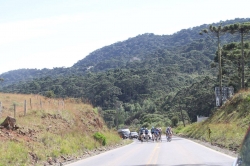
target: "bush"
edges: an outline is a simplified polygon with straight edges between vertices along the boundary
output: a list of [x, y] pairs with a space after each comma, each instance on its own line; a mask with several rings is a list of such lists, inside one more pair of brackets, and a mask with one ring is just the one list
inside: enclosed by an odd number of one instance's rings
[[170, 126], [172, 122], [171, 121], [171, 120], [167, 118], [166, 120], [165, 118], [164, 125], [166, 126]]
[[106, 137], [102, 134], [98, 132], [97, 132], [95, 133], [94, 133], [93, 137], [98, 141], [104, 146], [106, 145]]
[[172, 125], [173, 127], [177, 126], [179, 120], [177, 116], [175, 116], [171, 119]]
[[45, 97], [51, 98], [55, 97], [54, 91], [46, 91], [45, 93]]
[[146, 122], [142, 124], [142, 127], [149, 128], [150, 126], [151, 125], [147, 122]]

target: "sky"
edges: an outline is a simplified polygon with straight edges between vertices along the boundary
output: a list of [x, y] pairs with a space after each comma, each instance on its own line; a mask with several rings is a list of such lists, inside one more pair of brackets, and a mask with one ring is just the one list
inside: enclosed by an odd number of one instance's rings
[[153, 33], [157, 35], [169, 35], [182, 30], [205, 24], [210, 24], [237, 18], [250, 18], [249, 8], [250, 4], [250, 0], [151, 0], [6, 0], [0, 0], [0, 74], [13, 70], [22, 69], [40, 69], [47, 68], [52, 69], [58, 67], [70, 67], [93, 51], [120, 41], [123, 41], [141, 34], [148, 33]]

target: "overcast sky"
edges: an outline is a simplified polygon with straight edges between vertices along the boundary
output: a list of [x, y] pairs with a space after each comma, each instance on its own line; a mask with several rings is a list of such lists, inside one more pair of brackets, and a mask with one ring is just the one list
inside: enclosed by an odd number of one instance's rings
[[250, 4], [250, 0], [152, 0], [0, 0], [0, 74], [12, 70], [23, 68], [38, 68], [36, 69], [59, 67], [70, 67], [93, 51], [100, 48], [117, 42], [126, 40], [131, 37], [146, 33], [153, 33], [159, 35], [172, 34], [182, 29], [186, 29], [204, 24], [208, 24], [238, 18], [249, 18], [250, 14], [249, 10]]

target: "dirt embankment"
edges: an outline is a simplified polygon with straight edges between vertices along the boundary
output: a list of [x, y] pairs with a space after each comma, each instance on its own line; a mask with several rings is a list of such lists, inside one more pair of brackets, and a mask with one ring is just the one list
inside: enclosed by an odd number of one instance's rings
[[[54, 165], [93, 155], [120, 146], [121, 139], [117, 133], [107, 128], [97, 109], [94, 109], [91, 105], [82, 103], [79, 99], [47, 99], [41, 96], [13, 94], [0, 94], [0, 100], [2, 103], [0, 115], [0, 154], [0, 165]], [[96, 132], [102, 132], [108, 139], [107, 146], [102, 146], [99, 142], [94, 139], [93, 134]], [[27, 107], [26, 113], [24, 116], [24, 100], [32, 102], [26, 105]], [[15, 118], [11, 117], [16, 114]], [[13, 107], [13, 103], [15, 103], [15, 107]], [[15, 149], [23, 149], [19, 151]], [[11, 118], [14, 121], [10, 121]]]

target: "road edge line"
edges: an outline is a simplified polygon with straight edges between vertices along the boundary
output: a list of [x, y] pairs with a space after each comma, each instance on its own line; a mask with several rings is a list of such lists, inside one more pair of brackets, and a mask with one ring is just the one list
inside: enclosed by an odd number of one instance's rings
[[[231, 159], [236, 159], [237, 157], [234, 157], [224, 153], [218, 151], [208, 147], [206, 146], [198, 143], [194, 141], [186, 138], [179, 137], [180, 138], [187, 140], [194, 143], [198, 145], [204, 147], [212, 151], [217, 152], [217, 153], [221, 154], [229, 158], [231, 158]], [[177, 136], [178, 137], [178, 136]]]

